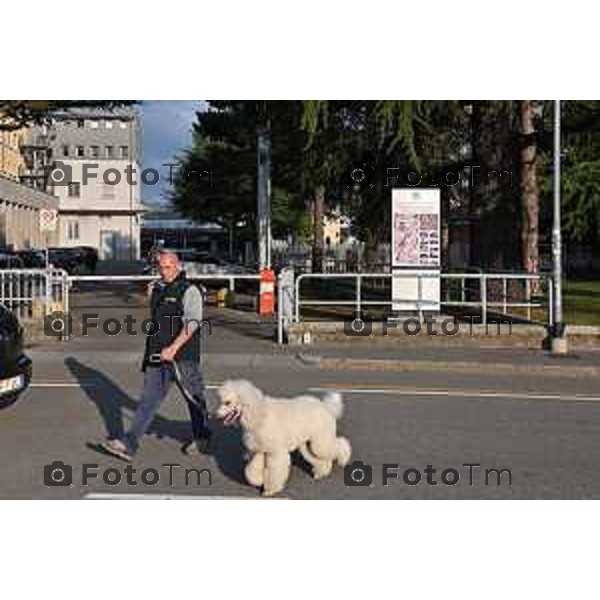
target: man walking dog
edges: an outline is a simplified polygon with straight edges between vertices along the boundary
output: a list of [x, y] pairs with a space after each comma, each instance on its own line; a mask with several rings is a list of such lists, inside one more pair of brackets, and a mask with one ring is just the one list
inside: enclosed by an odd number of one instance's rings
[[167, 394], [174, 380], [185, 389], [184, 397], [187, 403], [191, 419], [193, 438], [182, 447], [182, 451], [187, 454], [207, 453], [210, 440], [210, 431], [208, 427], [204, 385], [199, 367], [202, 312], [202, 296], [198, 288], [186, 281], [179, 259], [176, 254], [165, 251], [159, 254], [158, 263], [161, 280], [149, 286], [151, 315], [155, 335], [147, 336], [142, 368], [144, 375], [144, 386], [142, 396], [129, 429], [122, 439], [113, 439], [99, 445], [105, 451], [125, 460], [131, 460], [143, 436], [147, 431], [160, 404]]

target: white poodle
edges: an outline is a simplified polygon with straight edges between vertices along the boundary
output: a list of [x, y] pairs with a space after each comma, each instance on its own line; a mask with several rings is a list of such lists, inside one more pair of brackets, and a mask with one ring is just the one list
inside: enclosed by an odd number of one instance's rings
[[306, 461], [312, 465], [314, 478], [319, 479], [330, 474], [335, 460], [343, 467], [351, 460], [351, 446], [347, 438], [336, 436], [336, 420], [341, 417], [343, 409], [342, 399], [340, 393], [329, 393], [322, 399], [308, 395], [287, 399], [275, 398], [265, 395], [248, 380], [228, 380], [218, 390], [221, 403], [216, 415], [224, 419], [225, 424], [230, 424], [239, 418], [242, 427], [244, 445], [253, 456], [244, 469], [245, 477], [250, 484], [258, 487], [263, 486], [263, 495], [271, 496], [280, 492], [284, 487], [288, 478], [291, 461], [289, 453], [298, 449]]

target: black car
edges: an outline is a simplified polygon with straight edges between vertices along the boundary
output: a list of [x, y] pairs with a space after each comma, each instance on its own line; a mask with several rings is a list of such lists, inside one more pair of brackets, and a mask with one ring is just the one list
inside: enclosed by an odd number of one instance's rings
[[32, 375], [32, 362], [24, 353], [24, 347], [23, 330], [14, 314], [0, 303], [0, 409], [8, 407], [15, 402], [30, 384]]
[[70, 275], [75, 275], [79, 273], [81, 266], [81, 257], [78, 252], [70, 248], [48, 248], [48, 261], [55, 269], [63, 269]]
[[48, 257], [49, 261], [55, 268], [64, 269], [70, 275], [78, 275], [88, 273], [94, 274], [96, 270], [96, 265], [98, 261], [98, 253], [95, 248], [87, 246], [74, 246], [72, 247], [56, 247], [48, 249]]
[[78, 253], [78, 256], [80, 260], [84, 267], [89, 273], [94, 274], [96, 270], [96, 266], [99, 258], [98, 252], [96, 248], [87, 246], [78, 246], [73, 249]]
[[24, 266], [22, 259], [13, 252], [11, 251], [0, 250], [0, 269], [22, 269]]
[[29, 250], [23, 250], [16, 252], [23, 262], [23, 266], [27, 269], [42, 269], [46, 267], [46, 258], [44, 250], [35, 250], [31, 249]]

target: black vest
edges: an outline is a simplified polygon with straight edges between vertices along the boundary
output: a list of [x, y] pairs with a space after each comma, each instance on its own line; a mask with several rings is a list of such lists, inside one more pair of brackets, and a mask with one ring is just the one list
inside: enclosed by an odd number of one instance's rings
[[[150, 299], [151, 316], [154, 335], [148, 335], [146, 339], [146, 345], [142, 369], [145, 370], [150, 354], [160, 354], [161, 350], [171, 344], [177, 337], [185, 325], [183, 321], [183, 298], [186, 291], [192, 284], [185, 280], [185, 276], [182, 272], [173, 282], [169, 283], [161, 280], [154, 287]], [[201, 329], [199, 325], [193, 335], [174, 357], [176, 361], [189, 361], [200, 362], [200, 337]]]

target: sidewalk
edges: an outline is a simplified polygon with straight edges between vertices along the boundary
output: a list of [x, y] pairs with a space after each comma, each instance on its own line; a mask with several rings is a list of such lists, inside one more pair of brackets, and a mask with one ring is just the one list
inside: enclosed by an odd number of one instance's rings
[[554, 357], [546, 351], [517, 348], [484, 348], [480, 349], [453, 347], [433, 349], [407, 348], [395, 352], [390, 349], [374, 349], [341, 347], [339, 348], [323, 348], [318, 355], [306, 356], [300, 355], [300, 359], [307, 364], [314, 364], [324, 370], [414, 372], [418, 371], [469, 375], [475, 372], [482, 374], [494, 374], [508, 379], [519, 376], [558, 377], [566, 379], [600, 377], [600, 351], [589, 350], [573, 352], [564, 357]]
[[[514, 347], [434, 346], [388, 346], [347, 343], [336, 345], [278, 346], [275, 341], [275, 322], [262, 319], [255, 314], [208, 307], [206, 317], [212, 321], [212, 335], [203, 336], [203, 366], [208, 367], [279, 369], [316, 368], [327, 370], [363, 370], [461, 372], [490, 371], [510, 377], [514, 373], [587, 377], [600, 375], [600, 351], [591, 349], [579, 349], [562, 358], [553, 357], [545, 350]], [[138, 368], [144, 345], [144, 335], [131, 336], [123, 332], [117, 337], [106, 336], [99, 328], [87, 337], [75, 336], [70, 341], [41, 340], [31, 346], [28, 352], [38, 360], [56, 360], [57, 354], [68, 356], [91, 355], [97, 360], [124, 362]]]

